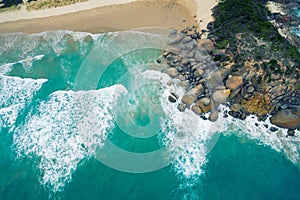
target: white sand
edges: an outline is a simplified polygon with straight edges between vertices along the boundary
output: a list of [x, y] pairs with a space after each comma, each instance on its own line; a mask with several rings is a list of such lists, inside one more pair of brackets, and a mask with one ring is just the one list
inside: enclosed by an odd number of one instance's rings
[[41, 10], [31, 11], [27, 11], [23, 5], [21, 9], [21, 10], [10, 11], [6, 12], [0, 13], [0, 23], [25, 19], [32, 19], [48, 17], [52, 16], [56, 16], [70, 13], [87, 10], [99, 7], [107, 6], [109, 5], [124, 4], [136, 1], [138, 0], [89, 0], [85, 2], [80, 2], [78, 3], [60, 7]]
[[[218, 0], [88, 0], [88, 1], [60, 7], [34, 11], [27, 11], [24, 6], [19, 10], [0, 13], [0, 33], [19, 32], [34, 33], [42, 31], [51, 30], [65, 29], [77, 31], [98, 32], [102, 32], [135, 28], [146, 26], [151, 26], [180, 29], [192, 25], [199, 25], [200, 28], [205, 29], [208, 22], [212, 20], [211, 9], [217, 4]], [[183, 19], [186, 19], [186, 24], [182, 23]], [[181, 9], [178, 5], [182, 5]], [[198, 16], [195, 18], [192, 16]]]

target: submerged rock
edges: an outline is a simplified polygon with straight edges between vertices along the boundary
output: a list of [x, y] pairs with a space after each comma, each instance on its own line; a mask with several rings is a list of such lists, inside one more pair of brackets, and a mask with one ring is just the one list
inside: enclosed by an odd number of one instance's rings
[[287, 132], [288, 136], [295, 136], [295, 131], [291, 129], [290, 128]]
[[171, 95], [169, 95], [168, 100], [173, 103], [174, 103], [178, 100], [177, 99], [175, 96]]

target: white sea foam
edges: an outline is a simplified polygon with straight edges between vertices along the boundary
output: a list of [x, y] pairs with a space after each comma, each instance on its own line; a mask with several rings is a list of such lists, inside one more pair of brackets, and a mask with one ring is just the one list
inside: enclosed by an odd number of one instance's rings
[[[228, 129], [227, 134], [233, 133], [242, 136], [246, 136], [252, 140], [256, 140], [260, 144], [265, 145], [270, 147], [278, 152], [284, 153], [286, 157], [296, 164], [300, 165], [300, 157], [298, 149], [300, 148], [299, 139], [296, 137], [287, 137], [287, 130], [277, 127], [279, 130], [275, 132], [271, 131], [263, 125], [266, 124], [269, 126], [267, 127], [275, 126], [270, 123], [269, 119], [264, 122], [263, 121], [259, 122], [255, 116], [251, 116], [243, 120], [239, 120], [232, 118], [230, 115], [226, 121]], [[296, 131], [296, 134], [299, 138], [299, 131]]]
[[47, 101], [40, 104], [36, 112], [32, 111], [25, 121], [24, 125], [17, 127], [14, 136], [14, 141], [17, 152], [19, 156], [38, 156], [40, 159], [39, 167], [41, 171], [41, 175], [40, 182], [54, 192], [61, 191], [64, 187], [72, 178], [72, 174], [76, 169], [79, 163], [86, 157], [94, 155], [97, 147], [101, 147], [114, 125], [113, 118], [113, 109], [116, 98], [127, 91], [122, 85], [116, 85], [111, 87], [102, 89], [95, 91], [81, 91], [77, 92], [69, 91], [59, 91], [52, 93]]
[[13, 65], [16, 63], [7, 63], [0, 66], [0, 74], [5, 75], [6, 75], [12, 71], [13, 67]]
[[[178, 103], [169, 103], [168, 98], [170, 92], [175, 92], [179, 97], [180, 100], [186, 91], [181, 87], [177, 87], [176, 84], [180, 80], [172, 80], [168, 75], [155, 71], [146, 71], [144, 74], [146, 79], [158, 79], [165, 88], [163, 95], [162, 93], [161, 104], [166, 117], [161, 124], [163, 135], [163, 142], [168, 148], [174, 169], [180, 178], [191, 180], [186, 184], [193, 184], [201, 175], [204, 171], [203, 167], [207, 161], [206, 155], [215, 143], [209, 143], [209, 141], [213, 140], [217, 141], [216, 136], [218, 139], [218, 133], [224, 130], [225, 128], [222, 117], [216, 122], [212, 122], [202, 119], [189, 109], [184, 112], [180, 112], [177, 108]], [[173, 82], [173, 84], [169, 83]]]
[[[190, 110], [188, 109], [184, 112], [179, 112], [177, 108], [177, 103], [171, 103], [167, 101], [170, 92], [174, 92], [178, 94], [180, 100], [184, 93], [184, 89], [176, 86], [177, 80], [171, 79], [166, 75], [156, 71], [146, 71], [144, 74], [146, 79], [156, 79], [161, 81], [165, 87], [161, 100], [162, 107], [167, 117], [162, 124], [163, 133], [166, 137], [163, 137], [163, 142], [169, 150], [173, 166], [179, 177], [187, 180], [181, 188], [189, 187], [195, 183], [204, 171], [204, 167], [207, 160], [207, 153], [212, 149], [218, 138], [218, 132], [224, 134], [236, 134], [240, 136], [246, 136], [252, 140], [256, 140], [259, 144], [268, 146], [275, 150], [284, 154], [294, 163], [300, 165], [299, 149], [300, 147], [298, 137], [286, 137], [287, 133], [285, 129], [279, 129], [276, 133], [272, 132], [263, 125], [267, 123], [269, 127], [273, 126], [268, 119], [266, 122], [258, 122], [257, 118], [253, 116], [248, 117], [246, 120], [239, 120], [235, 119], [230, 116], [225, 119], [220, 116], [217, 122], [210, 122], [207, 120], [203, 120], [197, 116]], [[229, 109], [223, 105], [219, 108], [222, 112]], [[299, 137], [299, 131], [296, 131], [296, 135]], [[208, 143], [208, 141], [212, 141], [212, 143]]]
[[27, 72], [30, 72], [32, 67], [33, 61], [38, 61], [43, 59], [45, 55], [36, 55], [38, 56], [30, 57], [32, 56], [27, 56], [26, 59], [20, 60], [16, 62], [11, 63], [7, 63], [0, 66], [0, 74], [7, 75], [12, 71], [14, 65], [19, 63], [23, 65], [23, 69]]
[[44, 82], [46, 82], [46, 79], [40, 79], [36, 80], [27, 78], [25, 79], [17, 77], [11, 77], [0, 74], [0, 116], [3, 122], [3, 126], [6, 128], [13, 128], [19, 112], [25, 107], [25, 104], [30, 103], [35, 92], [39, 90]]

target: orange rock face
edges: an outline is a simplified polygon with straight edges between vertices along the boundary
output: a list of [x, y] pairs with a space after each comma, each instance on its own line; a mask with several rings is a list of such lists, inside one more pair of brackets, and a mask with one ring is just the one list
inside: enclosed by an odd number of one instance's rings
[[228, 78], [226, 82], [226, 87], [232, 90], [234, 90], [241, 86], [243, 82], [243, 78], [240, 76], [232, 76]]
[[272, 109], [272, 107], [270, 104], [270, 97], [267, 95], [262, 95], [264, 94], [256, 93], [252, 98], [248, 100], [244, 100], [242, 101], [242, 105], [249, 113], [253, 114], [257, 114], [258, 116], [262, 116], [262, 115], [270, 113]]

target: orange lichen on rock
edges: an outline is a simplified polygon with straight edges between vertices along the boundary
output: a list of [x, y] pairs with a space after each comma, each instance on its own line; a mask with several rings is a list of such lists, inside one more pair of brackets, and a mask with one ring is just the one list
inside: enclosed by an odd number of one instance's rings
[[272, 111], [272, 107], [270, 104], [270, 96], [268, 95], [264, 95], [260, 93], [257, 93], [248, 100], [242, 100], [242, 105], [249, 113], [259, 115], [257, 116], [261, 116], [267, 114], [268, 114]]

